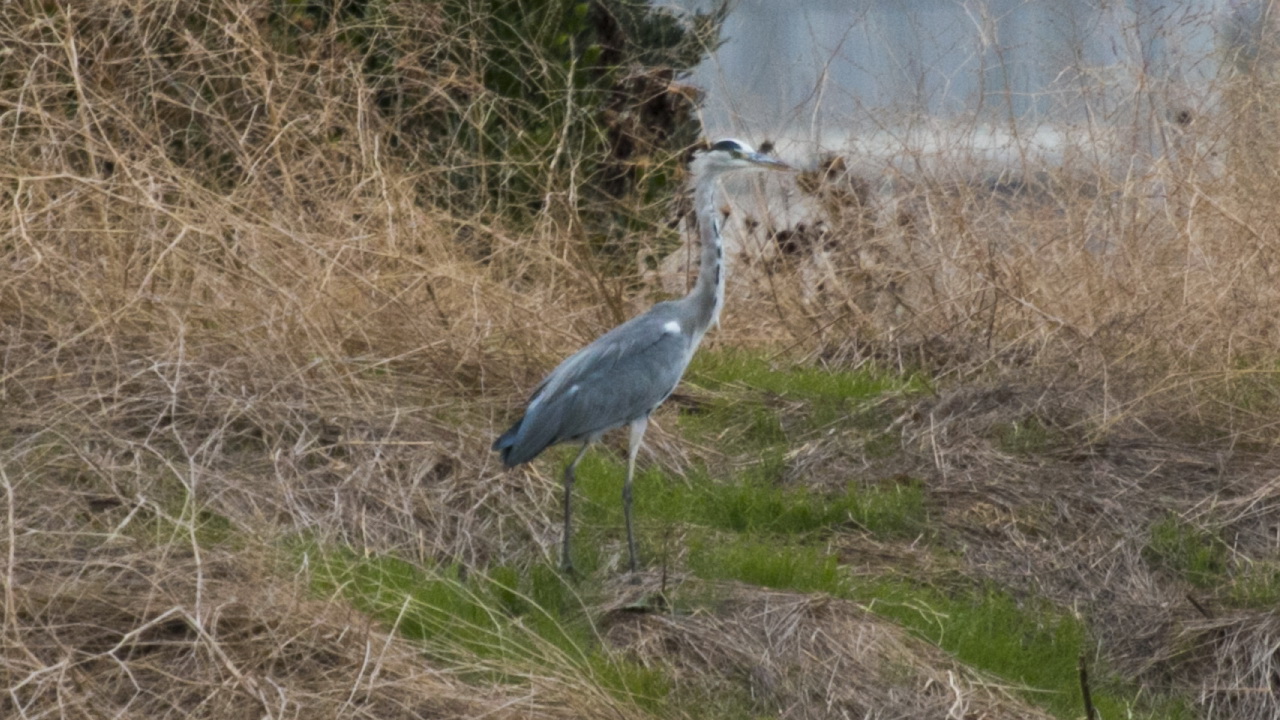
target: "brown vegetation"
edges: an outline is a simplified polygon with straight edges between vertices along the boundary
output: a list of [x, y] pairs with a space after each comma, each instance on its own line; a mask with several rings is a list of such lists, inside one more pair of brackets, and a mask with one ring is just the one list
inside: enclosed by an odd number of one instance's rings
[[[549, 183], [544, 202], [519, 222], [454, 194], [457, 167], [491, 160], [457, 153], [390, 152], [394, 141], [444, 142], [397, 116], [375, 110], [380, 96], [336, 27], [304, 38], [271, 21], [263, 3], [24, 3], [0, 17], [0, 329], [5, 344], [0, 370], [0, 584], [0, 715], [7, 717], [641, 717], [643, 712], [554, 674], [506, 686], [424, 660], [409, 643], [333, 598], [314, 597], [297, 567], [278, 568], [281, 542], [296, 538], [472, 568], [555, 552], [555, 471], [502, 474], [487, 446], [517, 400], [557, 358], [660, 295], [644, 261], [675, 242], [639, 233], [621, 259], [591, 253], [572, 195]], [[1149, 525], [1163, 516], [1198, 519], [1222, 531], [1233, 563], [1276, 563], [1280, 502], [1275, 476], [1280, 226], [1277, 163], [1231, 163], [1240, 123], [1270, 120], [1229, 114], [1196, 120], [1197, 139], [1137, 174], [1117, 176], [1098, 167], [1026, 168], [1027, 194], [1010, 197], [978, 183], [904, 177], [880, 199], [838, 162], [808, 188], [827, 211], [820, 241], [794, 244], [788, 260], [740, 258], [717, 346], [749, 346], [837, 368], [873, 363], [932, 376], [941, 395], [896, 407], [903, 453], [884, 461], [846, 437], [809, 438], [788, 460], [790, 477], [819, 488], [871, 473], [919, 475], [965, 573], [1086, 612], [1108, 658], [1127, 679], [1191, 691], [1206, 716], [1274, 717], [1279, 706], [1276, 611], [1234, 607], [1143, 559]], [[997, 687], [859, 607], [828, 600], [737, 587], [732, 601], [696, 617], [608, 615], [602, 634], [624, 654], [684, 669], [691, 683], [711, 688], [749, 676], [771, 712], [790, 717], [949, 717], [1034, 717]], [[415, 43], [398, 69], [423, 102], [485, 109], [477, 72], [429, 53], [449, 41], [431, 4], [387, 4], [396, 42]], [[914, 551], [850, 535], [845, 556], [856, 569], [880, 552], [892, 564]], [[716, 450], [681, 446], [656, 432], [654, 452], [670, 466]], [[1046, 433], [1028, 447], [1004, 432], [1029, 420]], [[853, 679], [833, 692], [823, 678], [837, 671]]]

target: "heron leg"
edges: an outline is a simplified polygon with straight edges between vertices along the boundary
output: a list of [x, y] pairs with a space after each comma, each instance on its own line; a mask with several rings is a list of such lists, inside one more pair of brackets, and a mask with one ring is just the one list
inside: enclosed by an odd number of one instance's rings
[[590, 444], [590, 441], [584, 443], [576, 456], [566, 468], [564, 475], [564, 523], [562, 537], [562, 551], [560, 564], [561, 570], [571, 574], [574, 572], [570, 551], [571, 535], [571, 511], [572, 491], [575, 480], [575, 469], [585, 454]]
[[632, 486], [636, 457], [647, 428], [648, 416], [645, 415], [631, 422], [627, 471], [622, 492], [623, 505], [630, 564], [630, 570], [633, 575], [637, 572], [638, 568], [636, 546], [633, 529], [632, 516]]

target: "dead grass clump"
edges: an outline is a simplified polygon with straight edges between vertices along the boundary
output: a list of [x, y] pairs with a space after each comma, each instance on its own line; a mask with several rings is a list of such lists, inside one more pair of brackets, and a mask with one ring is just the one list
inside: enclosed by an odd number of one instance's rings
[[455, 673], [431, 668], [416, 647], [339, 604], [308, 598], [305, 590], [253, 563], [243, 553], [155, 551], [118, 542], [87, 555], [77, 553], [54, 565], [26, 561], [10, 568], [5, 579], [0, 681], [6, 689], [0, 703], [4, 717], [242, 718], [247, 717], [449, 718], [477, 716], [543, 718], [582, 716], [552, 688], [511, 690], [470, 685]]
[[941, 651], [848, 601], [732, 586], [702, 588], [715, 597], [711, 607], [686, 615], [634, 613], [619, 609], [606, 618], [606, 639], [644, 663], [675, 668], [676, 693], [686, 693], [692, 703], [704, 692], [716, 697], [739, 697], [742, 702], [741, 713], [766, 713], [783, 718], [953, 718], [958, 717], [1039, 718], [1048, 716], [1008, 695], [1003, 689], [970, 672]]
[[[7, 470], [20, 537], [45, 533], [107, 532], [145, 538], [162, 528], [209, 522], [262, 540], [282, 535], [334, 542], [373, 551], [406, 553], [424, 560], [484, 564], [496, 557], [523, 556], [552, 526], [543, 497], [554, 485], [531, 484], [497, 472], [484, 447], [460, 435], [457, 426], [469, 413], [444, 397], [432, 398], [410, 382], [398, 383], [386, 372], [383, 382], [313, 383], [303, 378], [287, 380], [266, 369], [256, 373], [234, 358], [218, 366], [163, 350], [148, 357], [110, 347], [98, 361], [65, 354], [65, 377], [41, 384], [39, 404], [17, 403], [1, 424], [9, 434]], [[421, 398], [416, 407], [401, 408], [407, 396]], [[36, 387], [38, 383], [13, 382], [12, 388]], [[24, 549], [40, 555], [39, 544]]]
[[1262, 718], [1280, 716], [1280, 617], [1274, 612], [1248, 612], [1210, 619], [1202, 618], [1183, 627], [1180, 632], [1178, 649], [1152, 659], [1151, 666], [1180, 677], [1198, 690], [1197, 702], [1206, 717], [1235, 717]]

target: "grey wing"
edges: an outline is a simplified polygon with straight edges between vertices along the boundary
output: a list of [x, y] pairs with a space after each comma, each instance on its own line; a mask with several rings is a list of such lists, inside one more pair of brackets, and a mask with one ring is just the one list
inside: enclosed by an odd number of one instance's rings
[[676, 388], [690, 357], [690, 340], [684, 334], [667, 331], [660, 317], [642, 316], [615, 329], [566, 360], [547, 377], [535, 392], [510, 442], [510, 464], [517, 464], [540, 453], [546, 447], [565, 441], [591, 437], [645, 415], [659, 405]]

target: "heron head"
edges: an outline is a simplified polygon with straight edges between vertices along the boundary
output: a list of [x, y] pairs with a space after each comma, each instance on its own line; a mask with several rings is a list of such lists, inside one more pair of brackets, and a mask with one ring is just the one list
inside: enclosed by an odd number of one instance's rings
[[717, 174], [730, 171], [747, 169], [792, 170], [791, 166], [767, 154], [759, 152], [743, 141], [732, 139], [722, 139], [712, 143], [710, 147], [695, 154], [691, 167], [695, 175]]

